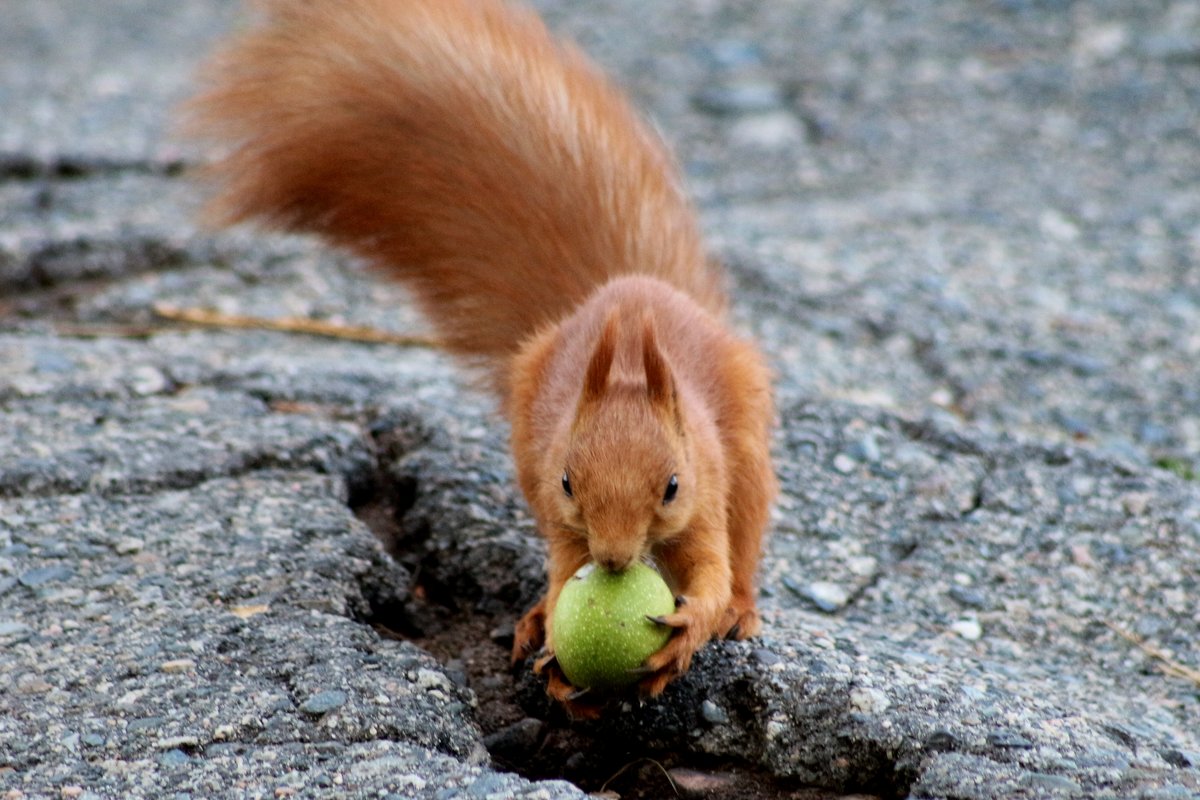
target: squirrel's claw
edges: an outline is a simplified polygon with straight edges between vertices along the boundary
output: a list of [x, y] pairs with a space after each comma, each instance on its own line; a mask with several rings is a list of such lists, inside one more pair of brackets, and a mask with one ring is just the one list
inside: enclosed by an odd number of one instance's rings
[[557, 658], [554, 653], [548, 653], [538, 658], [534, 663], [533, 668], [534, 673], [540, 675], [549, 670], [556, 670], [560, 671], [558, 665]]
[[546, 693], [560, 704], [572, 719], [597, 719], [601, 714], [603, 704], [597, 701], [590, 689], [578, 689], [567, 681], [555, 657], [551, 656], [535, 664], [535, 671], [547, 677]]
[[644, 676], [638, 684], [643, 695], [652, 697], [661, 693], [669, 682], [687, 671], [690, 666], [695, 651], [704, 644], [711, 635], [712, 629], [700, 612], [703, 605], [689, 604], [686, 597], [676, 598], [677, 610], [671, 614], [648, 618], [655, 623], [673, 628], [672, 636], [662, 648], [647, 658], [637, 673]]

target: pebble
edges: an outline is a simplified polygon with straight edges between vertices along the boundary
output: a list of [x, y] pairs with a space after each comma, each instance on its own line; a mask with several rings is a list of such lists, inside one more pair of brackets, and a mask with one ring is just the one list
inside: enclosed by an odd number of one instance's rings
[[730, 130], [730, 138], [736, 145], [776, 150], [791, 147], [802, 141], [804, 137], [804, 128], [800, 121], [791, 113], [785, 110], [776, 110], [746, 116], [738, 120]]
[[1148, 493], [1140, 492], [1131, 492], [1123, 495], [1120, 500], [1123, 509], [1127, 515], [1135, 517], [1144, 515], [1149, 507], [1151, 497]]
[[41, 694], [50, 691], [53, 687], [50, 683], [35, 675], [24, 675], [17, 679], [16, 688], [19, 694], [28, 695]]
[[958, 749], [960, 743], [958, 737], [946, 730], [936, 730], [925, 740], [925, 748], [931, 751], [952, 751]]
[[135, 394], [143, 396], [163, 393], [170, 385], [170, 380], [158, 369], [148, 364], [133, 368], [129, 373], [129, 384], [131, 389]]
[[131, 555], [141, 552], [145, 544], [144, 540], [134, 537], [123, 537], [114, 546], [115, 552], [121, 555]]
[[511, 623], [502, 623], [489, 631], [489, 636], [490, 640], [506, 648], [511, 648], [514, 640], [515, 632], [515, 626]]
[[857, 687], [850, 691], [849, 700], [851, 710], [861, 714], [875, 715], [887, 710], [891, 705], [891, 701], [883, 691], [870, 687]]
[[327, 713], [343, 706], [349, 699], [346, 692], [339, 690], [326, 690], [313, 695], [300, 706], [300, 710], [306, 714], [319, 715]]
[[761, 65], [763, 58], [762, 49], [756, 44], [749, 41], [737, 39], [723, 39], [712, 43], [708, 49], [708, 54], [715, 65], [726, 69], [733, 68], [751, 67]]
[[846, 453], [838, 453], [834, 458], [832, 464], [834, 470], [844, 475], [848, 475], [852, 473], [857, 469], [858, 463], [853, 457]]
[[1034, 745], [1030, 740], [1016, 733], [1005, 731], [996, 731], [988, 734], [987, 738], [987, 742], [991, 747], [1010, 749], [1032, 749]]
[[493, 757], [509, 763], [516, 764], [524, 762], [537, 750], [545, 725], [540, 719], [526, 717], [485, 737], [482, 744]]
[[14, 636], [19, 635], [28, 634], [31, 630], [28, 625], [20, 622], [12, 621], [0, 622], [0, 637]]
[[804, 585], [800, 590], [800, 594], [811, 602], [820, 610], [827, 613], [832, 613], [844, 608], [849, 601], [849, 592], [841, 586], [831, 582], [818, 581]]
[[182, 735], [180, 736], [168, 737], [158, 741], [157, 746], [159, 749], [170, 750], [176, 750], [187, 747], [192, 748], [199, 746], [199, 738], [193, 735]]
[[726, 712], [719, 706], [706, 698], [701, 705], [701, 714], [704, 719], [711, 724], [716, 725], [723, 725], [729, 723], [729, 718]]
[[170, 674], [179, 674], [193, 671], [196, 666], [195, 662], [189, 659], [178, 659], [161, 663], [159, 668], [162, 672]]
[[876, 432], [872, 431], [861, 437], [850, 446], [849, 451], [851, 456], [861, 461], [868, 463], [876, 463], [881, 460], [882, 454], [877, 439]]
[[20, 583], [28, 588], [37, 588], [49, 583], [67, 580], [74, 576], [74, 572], [71, 568], [64, 566], [53, 566], [33, 569], [21, 574], [18, 579]]
[[761, 113], [778, 109], [783, 105], [783, 94], [777, 85], [768, 81], [749, 79], [706, 88], [695, 96], [695, 104], [702, 110], [714, 115], [723, 116], [731, 116], [752, 113]]
[[977, 641], [982, 637], [983, 633], [982, 627], [978, 620], [971, 618], [963, 618], [951, 624], [950, 630], [962, 638], [969, 641]]
[[987, 599], [985, 594], [977, 589], [969, 587], [959, 586], [954, 586], [949, 589], [948, 593], [950, 597], [961, 604], [972, 608], [981, 609], [987, 604]]

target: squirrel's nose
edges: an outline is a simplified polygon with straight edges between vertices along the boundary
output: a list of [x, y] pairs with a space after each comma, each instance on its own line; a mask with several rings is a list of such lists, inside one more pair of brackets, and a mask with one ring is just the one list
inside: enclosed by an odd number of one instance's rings
[[610, 572], [620, 572], [626, 569], [630, 564], [632, 559], [628, 557], [621, 557], [613, 555], [607, 555], [596, 559], [600, 567]]

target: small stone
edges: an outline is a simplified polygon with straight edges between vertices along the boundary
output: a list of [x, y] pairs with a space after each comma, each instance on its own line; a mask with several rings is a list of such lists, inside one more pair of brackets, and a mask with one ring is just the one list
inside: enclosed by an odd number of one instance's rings
[[115, 551], [120, 555], [130, 555], [138, 553], [143, 549], [145, 544], [144, 540], [134, 537], [124, 537], [117, 542], [114, 546]]
[[993, 747], [1009, 749], [1032, 749], [1034, 745], [1030, 740], [1018, 734], [1006, 731], [997, 731], [987, 735], [987, 743]]
[[177, 749], [172, 749], [162, 754], [159, 758], [159, 764], [163, 766], [180, 766], [185, 765], [190, 762], [190, 758], [184, 751]]
[[773, 150], [792, 147], [804, 139], [804, 130], [802, 125], [793, 114], [784, 110], [778, 110], [746, 116], [738, 120], [730, 129], [730, 139], [738, 145]]
[[770, 82], [759, 80], [745, 80], [707, 88], [696, 96], [695, 103], [702, 110], [714, 115], [723, 116], [730, 116], [751, 113], [762, 113], [780, 108], [783, 104], [783, 95], [778, 86]]
[[450, 679], [442, 673], [434, 670], [424, 669], [418, 669], [416, 679], [416, 685], [423, 689], [428, 691], [432, 690], [449, 691], [453, 688]]
[[1165, 761], [1173, 766], [1183, 768], [1200, 767], [1200, 751], [1191, 751], [1173, 749], [1160, 751], [1160, 756]]
[[925, 742], [925, 746], [928, 750], [935, 751], [951, 751], [957, 749], [959, 745], [959, 738], [952, 733], [943, 729], [939, 729], [931, 734]]
[[103, 735], [96, 733], [90, 733], [82, 736], [82, 742], [86, 745], [92, 747], [100, 747], [105, 745], [106, 741], [105, 737]]
[[1096, 480], [1089, 476], [1082, 475], [1071, 478], [1071, 487], [1075, 494], [1082, 498], [1086, 498], [1094, 493], [1096, 489]]
[[17, 679], [16, 687], [18, 692], [25, 695], [41, 694], [51, 690], [54, 687], [49, 683], [35, 675], [24, 675]]
[[852, 457], [845, 453], [838, 453], [834, 458], [832, 463], [833, 469], [844, 475], [852, 474], [857, 468], [858, 462]]
[[28, 588], [37, 588], [49, 583], [67, 580], [74, 576], [74, 571], [67, 566], [53, 566], [34, 569], [20, 575], [18, 581]]
[[1088, 546], [1084, 544], [1072, 544], [1069, 548], [1072, 562], [1076, 565], [1082, 567], [1093, 567], [1096, 563]]
[[349, 700], [347, 693], [339, 690], [328, 690], [317, 693], [304, 702], [300, 707], [301, 712], [313, 715], [321, 715], [339, 708]]
[[515, 635], [515, 628], [512, 622], [508, 622], [497, 626], [489, 632], [489, 638], [494, 642], [506, 648], [511, 648]]
[[1121, 496], [1121, 505], [1126, 514], [1134, 517], [1143, 515], [1148, 509], [1151, 497], [1148, 493], [1140, 492], [1131, 492]]
[[1056, 209], [1044, 209], [1038, 220], [1041, 231], [1050, 237], [1059, 241], [1069, 242], [1078, 239], [1080, 231], [1077, 225]]
[[781, 663], [782, 660], [780, 656], [771, 650], [764, 647], [765, 648], [756, 648], [753, 652], [754, 658], [761, 664], [769, 667], [776, 664]]
[[855, 458], [863, 462], [870, 463], [876, 463], [880, 461], [882, 457], [881, 451], [877, 441], [876, 432], [872, 431], [863, 436], [851, 446], [849, 452]]
[[170, 381], [159, 369], [148, 365], [143, 365], [132, 369], [129, 373], [130, 387], [135, 394], [143, 396], [162, 393], [170, 386]]
[[539, 743], [544, 726], [542, 721], [532, 717], [522, 719], [484, 738], [484, 745], [493, 757], [511, 763], [521, 763], [535, 752]]
[[978, 620], [971, 618], [964, 618], [955, 622], [950, 626], [950, 630], [962, 638], [968, 641], [977, 641], [982, 637], [983, 633], [982, 627]]
[[0, 622], [0, 637], [14, 636], [28, 634], [31, 630], [28, 625], [20, 622], [11, 621]]
[[267, 613], [270, 609], [269, 604], [254, 604], [250, 605], [245, 605], [231, 606], [228, 612], [241, 619], [247, 619], [260, 614]]
[[850, 596], [846, 589], [839, 585], [831, 582], [818, 581], [804, 585], [801, 590], [801, 594], [823, 612], [832, 613], [842, 609], [849, 601]]
[[61, 788], [60, 795], [65, 800], [75, 800], [84, 794], [84, 788], [76, 785], [69, 785]]
[[950, 597], [963, 605], [971, 608], [982, 609], [987, 603], [986, 597], [982, 592], [975, 588], [960, 586], [955, 586], [950, 588], [948, 593]]
[[879, 690], [869, 687], [857, 687], [850, 692], [849, 699], [851, 710], [860, 714], [875, 715], [881, 713], [889, 708], [891, 704], [886, 694]]
[[170, 674], [177, 674], [190, 672], [194, 670], [196, 666], [195, 662], [189, 659], [178, 659], [162, 663], [159, 668], [162, 672]]
[[755, 43], [737, 39], [726, 39], [713, 42], [708, 49], [708, 53], [716, 65], [725, 68], [735, 68], [761, 65], [763, 58], [761, 48]]
[[168, 750], [175, 750], [183, 748], [196, 748], [199, 744], [199, 738], [193, 735], [180, 735], [182, 736], [167, 737], [159, 740], [156, 745], [159, 749]]
[[729, 719], [727, 713], [720, 706], [707, 699], [702, 702], [701, 709], [701, 714], [704, 719], [711, 724], [716, 725], [723, 725], [728, 723]]

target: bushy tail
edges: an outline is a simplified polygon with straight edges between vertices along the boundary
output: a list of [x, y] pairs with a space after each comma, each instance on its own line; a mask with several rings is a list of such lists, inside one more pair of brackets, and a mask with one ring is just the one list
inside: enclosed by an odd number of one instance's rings
[[500, 365], [535, 328], [558, 319], [609, 278], [628, 273], [657, 275], [716, 312], [724, 306], [719, 276], [706, 260], [692, 209], [682, 193], [673, 163], [663, 144], [579, 51], [554, 40], [534, 13], [500, 0], [264, 0], [264, 19], [225, 47], [201, 74], [204, 87], [185, 109], [185, 131], [226, 148], [209, 170], [217, 190], [208, 210], [211, 219], [223, 224], [253, 219], [287, 230], [316, 232], [409, 283], [451, 350]]

